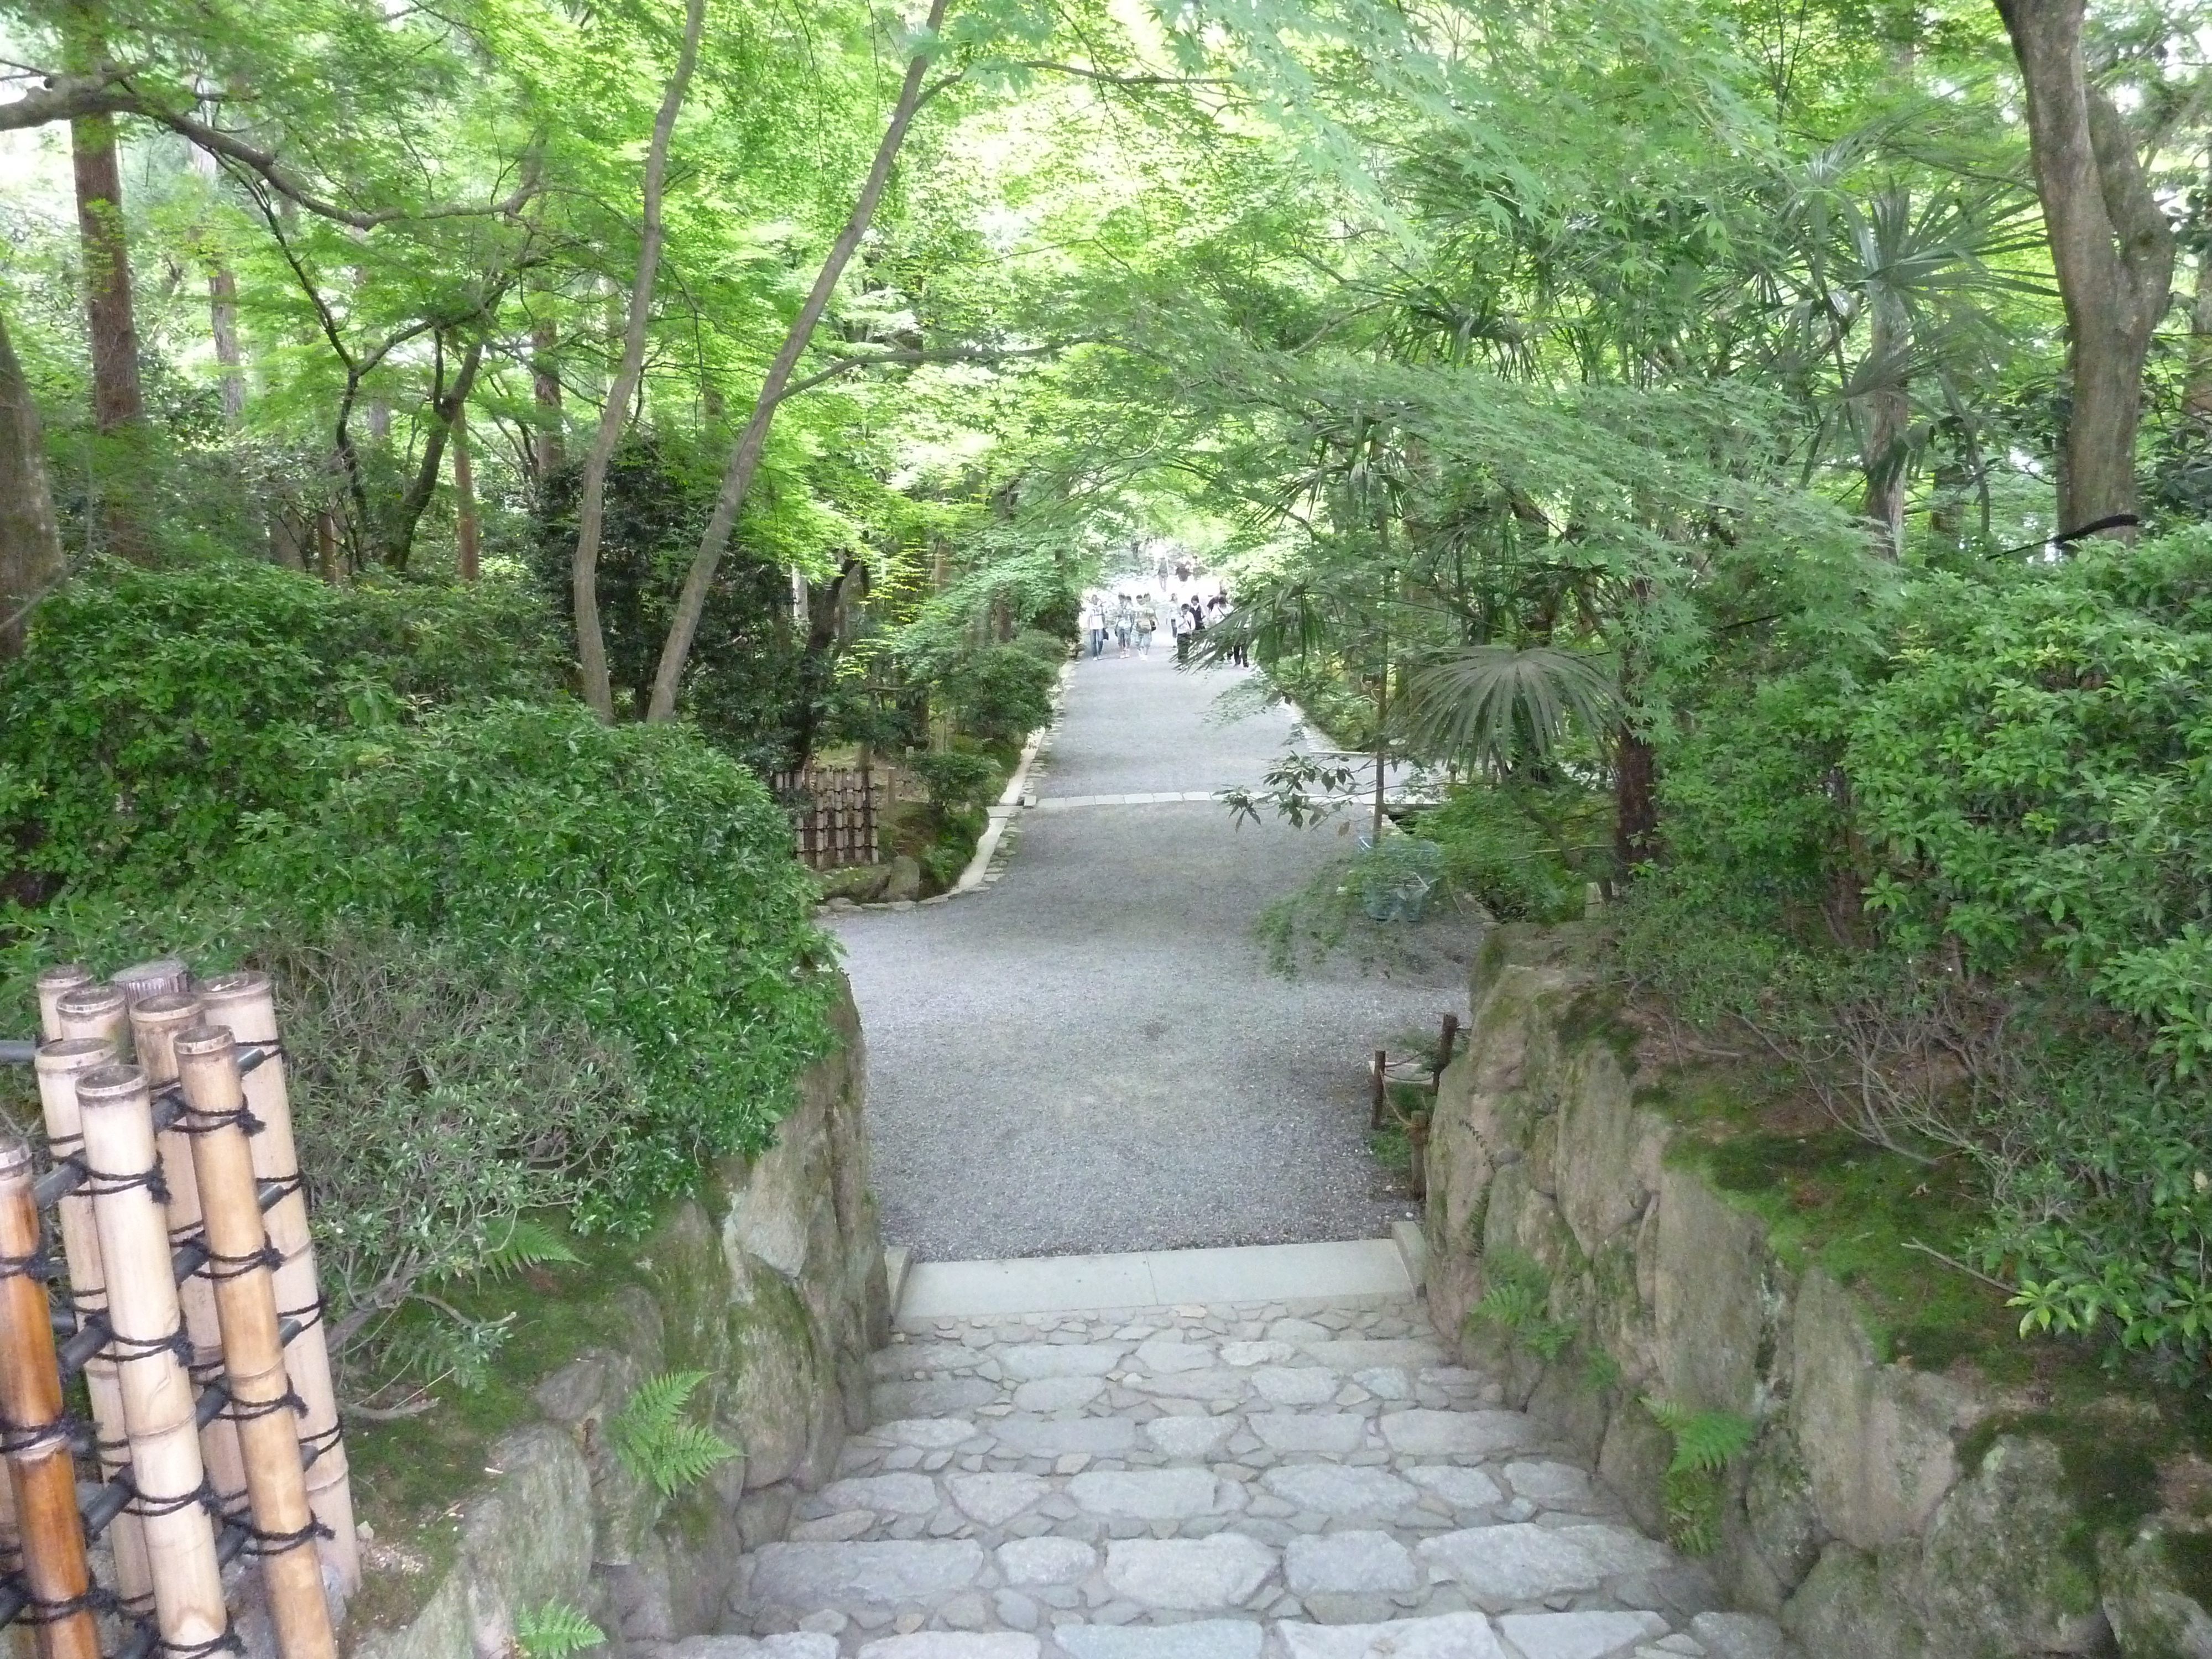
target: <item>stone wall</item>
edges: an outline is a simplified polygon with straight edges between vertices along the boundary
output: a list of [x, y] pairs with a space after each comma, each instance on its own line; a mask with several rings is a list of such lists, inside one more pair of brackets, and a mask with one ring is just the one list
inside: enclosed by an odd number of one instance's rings
[[[1881, 1361], [1852, 1294], [1815, 1266], [1796, 1271], [1770, 1245], [1763, 1222], [1731, 1204], [1675, 1142], [1682, 1130], [1638, 1098], [1636, 1043], [1609, 1018], [1602, 991], [1571, 963], [1571, 932], [1496, 929], [1474, 972], [1472, 1041], [1443, 1078], [1428, 1147], [1428, 1294], [1438, 1328], [1509, 1382], [1509, 1403], [1525, 1403], [1592, 1460], [1645, 1527], [1668, 1527], [1662, 1484], [1674, 1442], [1642, 1402], [1735, 1414], [1756, 1423], [1756, 1438], [1722, 1476], [1711, 1567], [1738, 1605], [1778, 1617], [1811, 1659], [2013, 1659], [2032, 1654], [2212, 1655], [2212, 1620], [2181, 1591], [2156, 1519], [2101, 1535], [2059, 1443], [2014, 1425], [2009, 1403], [1975, 1381]], [[1550, 1341], [1468, 1316], [1486, 1290], [1486, 1267], [1541, 1265]]]
[[[762, 1156], [718, 1168], [702, 1199], [681, 1204], [638, 1249], [635, 1279], [568, 1309], [587, 1344], [534, 1390], [540, 1419], [514, 1430], [495, 1446], [488, 1467], [497, 1474], [465, 1504], [458, 1555], [418, 1613], [403, 1626], [350, 1629], [347, 1640], [356, 1659], [497, 1659], [507, 1653], [517, 1616], [557, 1601], [588, 1613], [612, 1638], [611, 1659], [719, 1627], [739, 1553], [784, 1537], [797, 1497], [830, 1477], [848, 1431], [866, 1426], [867, 1355], [888, 1339], [889, 1306], [863, 1118], [865, 1066], [858, 1018], [848, 994], [836, 1016], [844, 1045], [802, 1076], [799, 1105]], [[678, 1369], [707, 1372], [687, 1416], [710, 1425], [744, 1454], [665, 1504], [611, 1452], [604, 1428], [642, 1379]]]

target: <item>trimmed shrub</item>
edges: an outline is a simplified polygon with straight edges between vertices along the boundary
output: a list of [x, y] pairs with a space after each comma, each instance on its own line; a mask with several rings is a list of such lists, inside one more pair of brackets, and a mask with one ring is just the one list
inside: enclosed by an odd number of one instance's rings
[[162, 573], [106, 564], [52, 597], [38, 610], [27, 652], [0, 670], [0, 893], [35, 902], [66, 882], [117, 882], [155, 890], [192, 877], [228, 846], [246, 815], [270, 808], [299, 809], [319, 799], [343, 765], [343, 737], [401, 727], [432, 707], [489, 698], [552, 696], [557, 660], [535, 599], [501, 583], [447, 587], [366, 585], [341, 588], [269, 565], [228, 562]]

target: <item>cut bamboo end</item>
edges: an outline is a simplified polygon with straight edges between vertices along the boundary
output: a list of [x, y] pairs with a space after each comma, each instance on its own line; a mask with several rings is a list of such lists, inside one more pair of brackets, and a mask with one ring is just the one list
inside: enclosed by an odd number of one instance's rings
[[88, 984], [64, 994], [56, 1003], [56, 1017], [59, 1036], [64, 1039], [99, 1039], [112, 1043], [120, 1056], [128, 1053], [129, 1032], [126, 1000], [122, 992], [112, 986]]
[[222, 1639], [229, 1629], [211, 1521], [200, 1499], [206, 1484], [190, 1379], [177, 1352], [182, 1318], [172, 1273], [166, 1221], [151, 1187], [158, 1174], [149, 1090], [143, 1070], [112, 1065], [86, 1073], [77, 1084], [88, 1163], [96, 1174], [90, 1186], [102, 1255], [109, 1271], [109, 1313], [139, 1516], [152, 1578], [155, 1620], [163, 1643], [173, 1649], [202, 1649]]
[[314, 1544], [315, 1523], [306, 1488], [300, 1443], [248, 1139], [243, 1127], [245, 1102], [232, 1033], [222, 1026], [201, 1026], [179, 1034], [173, 1043], [186, 1107], [221, 1321], [222, 1349], [242, 1449], [253, 1525], [263, 1544], [264, 1579], [272, 1621], [284, 1659], [335, 1659], [335, 1641]]
[[21, 1555], [21, 1571], [37, 1619], [37, 1646], [43, 1659], [98, 1659], [97, 1632], [86, 1597], [90, 1583], [63, 1407], [60, 1377], [44, 1287], [34, 1271], [40, 1250], [40, 1229], [30, 1149], [19, 1139], [0, 1144], [0, 1257], [13, 1266], [0, 1273], [0, 1419], [8, 1429], [8, 1484]]
[[111, 976], [110, 982], [124, 992], [130, 1005], [135, 1008], [141, 1001], [155, 996], [184, 993], [190, 986], [190, 975], [185, 962], [172, 955], [137, 963], [124, 969]]
[[302, 1443], [316, 1453], [307, 1472], [307, 1486], [316, 1518], [331, 1534], [321, 1541], [322, 1559], [346, 1596], [362, 1583], [359, 1549], [348, 1465], [341, 1434], [306, 1199], [301, 1183], [291, 1109], [271, 983], [264, 973], [237, 972], [215, 976], [197, 988], [209, 1024], [227, 1027], [237, 1042], [271, 1051], [242, 1081], [245, 1101], [263, 1127], [249, 1141], [255, 1178], [287, 1188], [286, 1195], [265, 1214], [264, 1223], [270, 1243], [282, 1260], [273, 1276], [280, 1316], [301, 1321], [304, 1329], [284, 1350], [291, 1385], [305, 1404], [299, 1427]]
[[80, 963], [54, 964], [41, 970], [35, 980], [35, 992], [40, 1014], [41, 1040], [54, 1041], [63, 1035], [59, 1022], [58, 1003], [64, 995], [94, 983], [92, 974]]

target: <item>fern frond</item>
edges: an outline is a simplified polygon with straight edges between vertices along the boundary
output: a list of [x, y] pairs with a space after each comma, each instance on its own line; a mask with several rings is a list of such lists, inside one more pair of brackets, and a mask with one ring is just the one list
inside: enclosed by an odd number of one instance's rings
[[608, 1438], [623, 1465], [666, 1498], [698, 1481], [719, 1464], [740, 1455], [740, 1450], [708, 1429], [683, 1421], [682, 1414], [696, 1389], [708, 1376], [705, 1371], [674, 1371], [648, 1378], [635, 1389], [622, 1410], [607, 1425]]
[[582, 1259], [550, 1227], [520, 1216], [512, 1218], [499, 1242], [487, 1248], [476, 1269], [478, 1277], [505, 1279], [526, 1268], [552, 1264], [575, 1264]]
[[524, 1659], [563, 1659], [580, 1650], [605, 1644], [605, 1633], [579, 1609], [558, 1601], [520, 1611], [515, 1620], [515, 1644]]

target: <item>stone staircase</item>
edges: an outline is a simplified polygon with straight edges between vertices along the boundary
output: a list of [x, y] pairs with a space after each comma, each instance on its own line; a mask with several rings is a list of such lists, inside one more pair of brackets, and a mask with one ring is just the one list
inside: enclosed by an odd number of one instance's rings
[[1447, 1358], [1416, 1300], [1403, 1297], [920, 1322], [875, 1355], [874, 1427], [847, 1443], [836, 1480], [802, 1504], [788, 1540], [747, 1557], [730, 1603], [732, 1625], [751, 1638], [695, 1638], [675, 1650], [685, 1659], [1778, 1659], [1792, 1651], [1770, 1621], [1723, 1612], [1706, 1571], [1639, 1532], [1586, 1470], [1558, 1456], [1533, 1419], [1500, 1407], [1498, 1388]]

